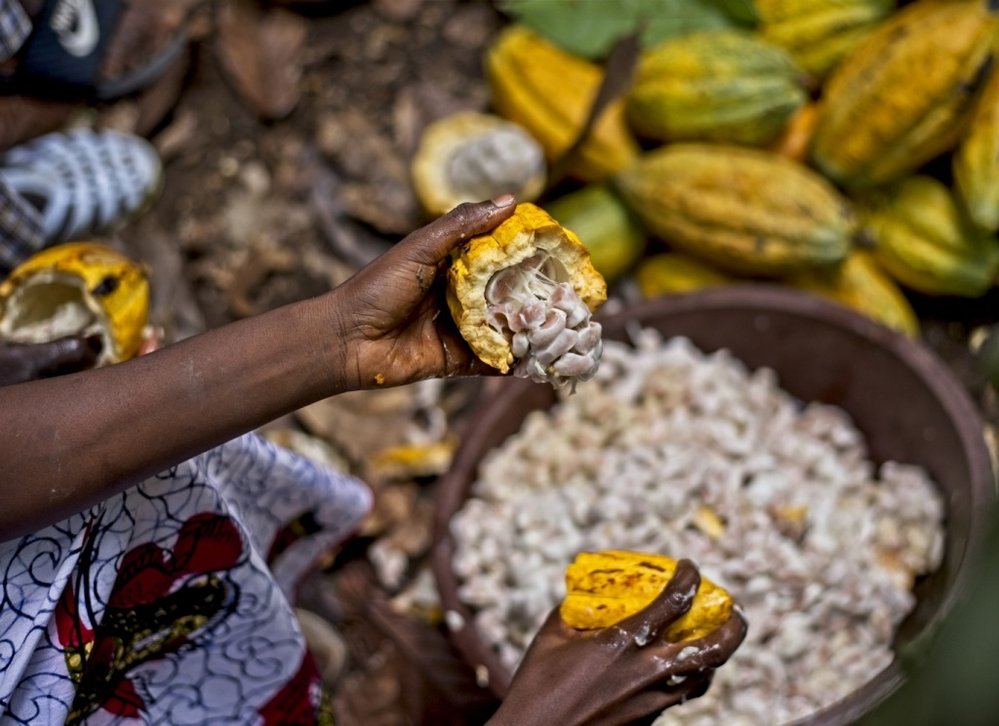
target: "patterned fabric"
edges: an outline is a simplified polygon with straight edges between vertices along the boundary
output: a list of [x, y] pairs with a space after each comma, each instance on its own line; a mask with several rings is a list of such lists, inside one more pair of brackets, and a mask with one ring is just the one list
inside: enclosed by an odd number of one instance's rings
[[27, 14], [18, 0], [0, 0], [0, 62], [6, 61], [19, 51], [32, 30], [32, 24]]
[[45, 242], [40, 214], [28, 201], [0, 180], [0, 280], [4, 277], [17, 265], [42, 248]]
[[354, 531], [371, 504], [370, 490], [357, 480], [325, 470], [254, 435], [247, 435], [169, 470], [90, 509], [32, 535], [0, 543], [0, 722], [31, 724], [313, 724], [331, 720], [319, 680], [289, 603], [295, 585], [315, 560]]

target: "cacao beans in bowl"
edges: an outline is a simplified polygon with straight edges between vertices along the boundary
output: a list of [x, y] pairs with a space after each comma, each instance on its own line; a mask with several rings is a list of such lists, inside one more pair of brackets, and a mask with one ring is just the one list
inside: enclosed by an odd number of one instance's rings
[[[892, 647], [898, 654], [935, 626], [949, 611], [968, 582], [970, 564], [985, 533], [987, 517], [994, 499], [994, 476], [979, 414], [967, 393], [946, 367], [925, 347], [839, 305], [790, 289], [761, 285], [723, 287], [648, 302], [602, 318], [605, 339], [626, 340], [635, 324], [656, 329], [666, 338], [685, 337], [707, 354], [724, 348], [752, 370], [765, 366], [776, 371], [780, 387], [800, 401], [829, 403], [844, 408], [864, 437], [872, 462], [899, 461], [923, 467], [939, 487], [945, 510], [944, 554], [940, 567], [915, 583], [916, 605], [897, 630]], [[499, 382], [498, 390], [473, 415], [449, 471], [439, 480], [432, 564], [454, 643], [466, 661], [497, 696], [502, 697], [513, 674], [475, 629], [474, 613], [458, 595], [460, 581], [452, 565], [456, 548], [450, 522], [466, 501], [483, 457], [519, 429], [528, 413], [553, 406], [556, 398], [551, 387], [510, 379]], [[796, 723], [847, 725], [870, 711], [897, 689], [904, 679], [897, 658], [856, 691]]]

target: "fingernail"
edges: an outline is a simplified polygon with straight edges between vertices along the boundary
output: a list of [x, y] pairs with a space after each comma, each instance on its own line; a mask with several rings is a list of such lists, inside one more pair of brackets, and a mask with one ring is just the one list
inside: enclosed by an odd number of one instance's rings
[[507, 193], [495, 197], [490, 201], [496, 208], [504, 208], [513, 204], [516, 200], [514, 194]]

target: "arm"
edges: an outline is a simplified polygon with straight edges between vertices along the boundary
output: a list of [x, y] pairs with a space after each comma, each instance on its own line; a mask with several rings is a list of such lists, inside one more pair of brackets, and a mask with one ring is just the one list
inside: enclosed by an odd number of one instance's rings
[[715, 669], [723, 665], [743, 641], [748, 627], [737, 609], [720, 629], [702, 638], [674, 643], [659, 636], [688, 611], [701, 580], [697, 568], [688, 560], [681, 560], [669, 585], [648, 607], [614, 626], [592, 631], [577, 631], [563, 624], [556, 607], [535, 637], [513, 679], [508, 694], [488, 726], [612, 726], [651, 722], [665, 709], [703, 695], [709, 687]]
[[299, 407], [343, 391], [380, 385], [396, 385], [424, 378], [486, 372], [455, 331], [440, 296], [437, 276], [451, 248], [470, 236], [490, 230], [513, 212], [512, 198], [461, 207], [411, 235], [332, 292], [223, 327], [131, 361], [106, 368], [0, 388], [0, 455], [1, 541], [58, 521], [166, 468]]

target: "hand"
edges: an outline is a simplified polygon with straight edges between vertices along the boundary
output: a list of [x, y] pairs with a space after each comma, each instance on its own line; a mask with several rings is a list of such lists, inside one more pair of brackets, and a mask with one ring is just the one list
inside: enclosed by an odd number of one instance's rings
[[449, 314], [444, 295], [443, 271], [448, 264], [450, 251], [464, 240], [491, 230], [513, 213], [515, 206], [512, 195], [505, 195], [489, 202], [463, 204], [430, 224], [412, 233], [335, 290], [334, 295], [344, 358], [336, 375], [343, 376], [339, 390], [396, 385], [428, 378], [491, 373], [498, 372], [479, 360], [461, 337]]
[[650, 723], [665, 709], [706, 693], [715, 669], [724, 664], [744, 639], [747, 625], [736, 610], [721, 628], [702, 638], [675, 643], [660, 639], [663, 632], [689, 610], [701, 578], [695, 566], [688, 560], [681, 560], [669, 585], [652, 604], [617, 625], [594, 631], [577, 631], [564, 624], [555, 608], [528, 649], [504, 701], [489, 725], [503, 726], [507, 724], [560, 726]]
[[35, 344], [15, 343], [0, 341], [0, 386], [4, 386], [73, 372], [90, 368], [95, 364], [101, 349], [100, 339], [95, 337], [69, 336], [48, 342]]

